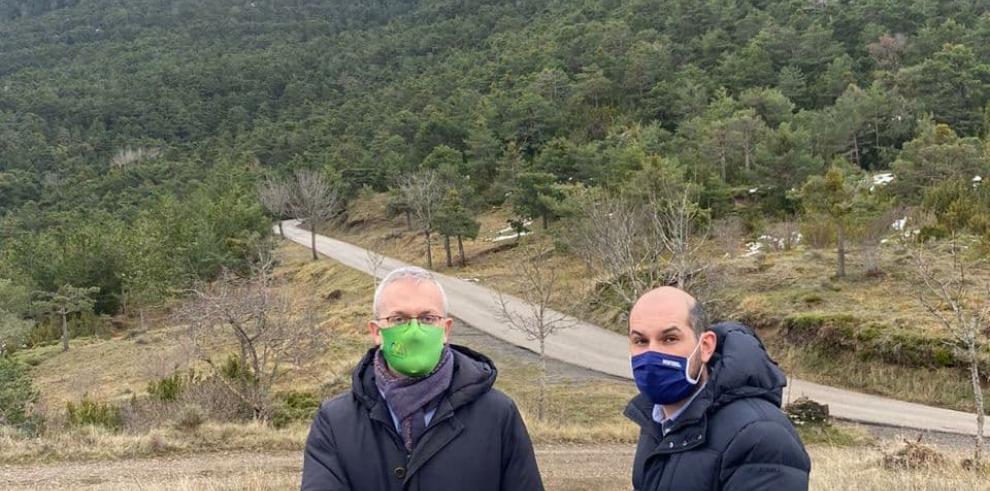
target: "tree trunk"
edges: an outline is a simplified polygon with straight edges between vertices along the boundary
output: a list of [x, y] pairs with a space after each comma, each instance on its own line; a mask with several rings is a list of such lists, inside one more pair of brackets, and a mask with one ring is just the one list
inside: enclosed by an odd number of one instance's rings
[[719, 150], [720, 170], [721, 178], [723, 182], [727, 180], [727, 159], [724, 144], [720, 142]]
[[879, 152], [880, 148], [879, 122], [875, 120], [874, 122], [875, 144], [876, 151]]
[[444, 234], [444, 244], [446, 256], [446, 264], [448, 268], [453, 267], [452, 256], [451, 252], [450, 237]]
[[431, 237], [430, 229], [425, 230], [426, 247], [427, 259], [427, 263], [428, 269], [432, 270], [433, 266], [432, 265]]
[[[974, 462], [978, 467], [981, 462], [984, 438], [984, 401], [982, 388], [980, 382], [980, 377], [976, 342], [975, 339], [968, 342], [968, 349], [970, 361], [970, 371], [976, 408], [977, 422], [977, 432], [975, 438]], [[973, 326], [974, 330], [978, 330], [980, 326]]]
[[315, 225], [310, 224], [311, 232], [311, 240], [312, 256], [312, 260], [318, 260], [317, 250], [316, 245], [316, 236]]
[[838, 253], [837, 278], [845, 278], [845, 228], [843, 223], [840, 220], [837, 224], [837, 239]]
[[458, 235], [457, 238], [459, 252], [460, 258], [460, 266], [462, 267], [466, 266], [465, 255], [463, 245], [462, 236]]
[[539, 384], [538, 407], [537, 412], [538, 420], [543, 421], [545, 414], [545, 397], [547, 381], [547, 373], [545, 349], [545, 338], [540, 338], [540, 363], [539, 368], [540, 372], [539, 379]]
[[548, 229], [549, 223], [549, 212], [544, 212], [542, 216], [543, 228], [544, 230]]
[[145, 308], [141, 307], [139, 311], [140, 326], [143, 331], [146, 327], [145, 314]]
[[854, 157], [858, 168], [862, 168], [860, 153], [858, 142], [858, 138], [854, 133], [853, 138], [854, 148]]
[[283, 223], [281, 219], [279, 219], [277, 223], [278, 223], [279, 235], [284, 238], [285, 236], [283, 228]]
[[414, 230], [413, 229], [412, 219], [412, 215], [411, 211], [407, 210], [405, 213], [407, 228], [410, 231]]
[[67, 324], [67, 312], [64, 310], [60, 311], [62, 323], [62, 334], [63, 348], [63, 352], [67, 352], [69, 349], [69, 332]]

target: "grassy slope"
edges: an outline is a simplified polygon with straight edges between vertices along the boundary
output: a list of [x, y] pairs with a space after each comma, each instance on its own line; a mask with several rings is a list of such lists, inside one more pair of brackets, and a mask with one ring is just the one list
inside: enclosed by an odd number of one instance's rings
[[[168, 325], [166, 316], [146, 331], [104, 340], [87, 338], [73, 340], [69, 353], [61, 353], [59, 346], [52, 345], [19, 352], [17, 356], [33, 364], [31, 371], [36, 387], [42, 393], [42, 405], [50, 411], [60, 412], [67, 401], [76, 401], [85, 395], [98, 400], [122, 400], [145, 393], [148, 382], [159, 379], [178, 367], [186, 367], [190, 361], [185, 349], [181, 326]], [[310, 261], [307, 249], [287, 242], [279, 251], [280, 264], [275, 275], [285, 278], [300, 295], [315, 294], [323, 299], [324, 328], [334, 332], [334, 343], [329, 353], [314, 362], [290, 371], [275, 389], [335, 394], [350, 387], [350, 371], [371, 344], [365, 327], [373, 294], [373, 284], [370, 277], [330, 260]], [[539, 442], [632, 442], [637, 434], [633, 425], [621, 415], [622, 409], [635, 390], [629, 382], [601, 379], [552, 381], [546, 421], [537, 421], [534, 415], [537, 389], [533, 381], [538, 373], [535, 364], [508, 364], [494, 355], [496, 364], [502, 366], [496, 386], [515, 399], [529, 422], [534, 439]], [[195, 437], [191, 442], [179, 431], [170, 430], [160, 438], [174, 442], [175, 451], [209, 449], [208, 445]], [[22, 460], [47, 455], [52, 459], [68, 458], [71, 453], [64, 453], [46, 443], [40, 447], [21, 451], [11, 458]], [[143, 435], [138, 443], [127, 443], [114, 457], [130, 456], [151, 450], [143, 439], [159, 437]], [[219, 342], [211, 348], [218, 354], [233, 350], [233, 344]], [[340, 298], [329, 300], [335, 290], [341, 290]], [[85, 441], [91, 438], [84, 433], [80, 438]], [[81, 459], [93, 452], [79, 453]]]
[[[305, 420], [280, 430], [253, 424], [227, 424], [208, 422], [194, 432], [165, 427], [139, 434], [116, 434], [94, 427], [50, 432], [41, 438], [27, 439], [7, 431], [0, 431], [0, 464], [64, 465], [68, 461], [103, 461], [135, 458], [160, 460], [172, 455], [247, 452], [272, 455], [300, 451], [308, 427]], [[88, 393], [112, 399], [142, 392], [144, 385], [158, 374], [141, 368], [154, 353], [181, 346], [178, 327], [155, 327], [132, 337], [106, 340], [75, 340], [70, 354], [60, 354], [55, 347], [39, 348], [19, 355], [40, 360], [33, 372], [40, 388], [51, 403], [74, 398], [72, 385], [93, 377]], [[541, 424], [532, 415], [535, 367], [505, 364], [497, 384], [518, 402], [538, 446], [566, 442], [590, 444], [613, 442], [628, 445], [636, 438], [636, 431], [619, 413], [634, 390], [629, 383], [606, 381], [557, 381], [553, 386], [548, 421]], [[333, 353], [318, 363], [291, 373], [283, 387], [301, 390], [315, 390], [320, 384], [336, 379], [335, 388], [343, 391], [349, 383], [345, 374], [369, 344], [363, 326], [373, 287], [368, 277], [330, 261], [309, 262], [306, 249], [288, 243], [280, 250], [281, 264], [277, 273], [290, 280], [294, 288], [326, 295], [339, 288], [343, 293], [338, 300], [326, 303], [327, 328], [336, 330], [338, 342]], [[814, 460], [813, 489], [889, 489], [888, 483], [918, 484], [934, 478], [966, 488], [983, 479], [955, 470], [884, 471], [878, 464], [881, 455], [863, 429], [842, 424], [827, 431], [800, 428]], [[288, 489], [297, 484], [298, 467], [283, 467], [268, 470], [242, 469], [210, 479], [196, 481], [195, 489], [222, 489], [279, 486]], [[623, 460], [623, 471], [600, 481], [606, 489], [624, 489], [628, 484]], [[162, 476], [162, 483], [150, 482], [151, 489], [169, 487], [163, 484], [176, 475]], [[855, 477], [850, 477], [849, 470], [856, 470]]]
[[[729, 303], [728, 318], [742, 319], [757, 327], [775, 359], [792, 375], [824, 383], [912, 401], [965, 410], [973, 410], [968, 376], [956, 367], [942, 367], [933, 362], [920, 363], [911, 358], [913, 343], [939, 345], [946, 335], [917, 301], [917, 287], [908, 253], [893, 243], [882, 247], [883, 277], [867, 277], [856, 250], [850, 251], [847, 260], [848, 278], [841, 280], [832, 279], [835, 259], [834, 251], [804, 249], [768, 253], [762, 261], [743, 255], [741, 250], [732, 255], [711, 251], [712, 259], [724, 268], [725, 286], [720, 293]], [[414, 264], [426, 265], [422, 236], [408, 230], [404, 218], [385, 219], [385, 196], [365, 194], [350, 207], [347, 225], [334, 226], [323, 232]], [[488, 287], [510, 291], [517, 288], [511, 280], [511, 265], [525, 257], [525, 247], [503, 249], [507, 242], [491, 242], [505, 226], [509, 214], [497, 208], [482, 213], [479, 240], [464, 242], [468, 266], [458, 267], [454, 244], [455, 266], [447, 268], [441, 240], [433, 240], [434, 270], [464, 278], [475, 278]], [[873, 325], [882, 336], [880, 343], [884, 358], [872, 351], [861, 352], [812, 346], [809, 340], [787, 338], [778, 326], [785, 317], [808, 314], [826, 318], [851, 316], [854, 332]], [[575, 293], [571, 298], [588, 295], [593, 282], [579, 260], [557, 253], [548, 258], [564, 275], [564, 288]], [[620, 312], [601, 309], [575, 313], [619, 333], [625, 330]], [[534, 234], [523, 238], [522, 245], [553, 245], [552, 233], [543, 232], [539, 223], [533, 224]], [[848, 340], [851, 345], [863, 345], [854, 339]]]

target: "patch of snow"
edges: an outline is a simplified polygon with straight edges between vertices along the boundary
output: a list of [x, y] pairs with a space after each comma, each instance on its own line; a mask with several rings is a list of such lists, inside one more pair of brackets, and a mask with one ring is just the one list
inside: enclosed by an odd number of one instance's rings
[[[515, 231], [512, 227], [508, 227], [498, 231], [497, 233], [500, 237], [501, 236]], [[523, 226], [527, 227], [531, 225], [532, 225], [533, 221], [531, 220], [527, 220], [523, 222]], [[514, 233], [512, 236], [515, 237]]]
[[893, 230], [898, 231], [904, 231], [906, 224], [907, 220], [907, 216], [902, 218], [894, 221], [892, 225], [891, 226]]
[[[492, 239], [492, 242], [498, 242], [517, 238], [517, 234], [512, 234], [510, 235], [501, 235]], [[520, 234], [519, 233], [518, 237], [526, 236], [531, 234], [531, 232], [524, 232]]]
[[759, 187], [754, 187], [756, 188], [750, 188], [749, 191], [750, 194], [754, 194], [758, 192], [759, 191]]
[[893, 173], [883, 173], [872, 176], [874, 186], [884, 186], [888, 184], [893, 181], [895, 177]]
[[749, 257], [754, 256], [762, 251], [764, 244], [760, 242], [750, 242], [746, 244], [747, 252], [742, 257]]
[[[782, 237], [778, 237], [766, 234], [762, 235], [758, 238], [756, 243], [776, 251], [781, 251], [786, 249], [790, 245], [792, 246], [800, 243], [803, 237], [799, 232], [792, 232], [789, 239]], [[750, 243], [746, 245], [748, 247], [754, 243]]]

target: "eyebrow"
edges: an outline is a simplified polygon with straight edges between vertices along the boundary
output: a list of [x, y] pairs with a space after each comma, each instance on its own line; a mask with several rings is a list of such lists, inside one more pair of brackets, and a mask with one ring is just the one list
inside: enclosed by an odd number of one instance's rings
[[[672, 326], [663, 330], [660, 334], [660, 337], [674, 332], [679, 333], [681, 329], [677, 326]], [[636, 330], [630, 330], [630, 336], [635, 335], [642, 337], [649, 337]]]
[[394, 311], [386, 317], [396, 316], [400, 315], [409, 317], [427, 315], [443, 315], [436, 312], [431, 309], [427, 310], [424, 310], [417, 314], [411, 314], [400, 310]]

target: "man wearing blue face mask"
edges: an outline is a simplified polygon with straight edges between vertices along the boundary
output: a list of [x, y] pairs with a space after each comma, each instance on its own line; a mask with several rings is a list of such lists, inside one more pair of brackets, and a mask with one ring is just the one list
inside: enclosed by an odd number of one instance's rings
[[629, 403], [624, 414], [641, 427], [633, 471], [633, 485], [636, 490], [673, 490], [684, 491], [720, 489], [724, 491], [783, 490], [807, 490], [810, 460], [792, 424], [779, 407], [786, 377], [767, 354], [761, 342], [749, 328], [735, 323], [722, 323], [709, 328], [701, 305], [686, 292], [669, 286], [647, 292], [636, 303], [629, 315], [631, 364], [635, 381], [641, 393]]

